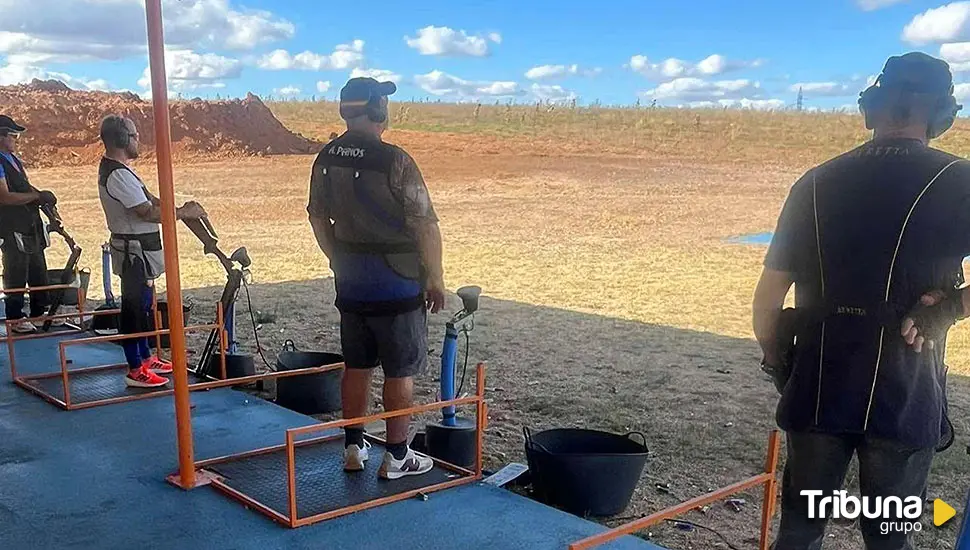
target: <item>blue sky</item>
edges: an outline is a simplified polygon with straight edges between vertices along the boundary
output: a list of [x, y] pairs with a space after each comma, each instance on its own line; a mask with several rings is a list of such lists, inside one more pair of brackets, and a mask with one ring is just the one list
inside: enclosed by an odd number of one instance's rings
[[[616, 0], [609, 2], [562, 0], [552, 3], [491, 0], [464, 4], [439, 0], [412, 2], [322, 2], [315, 0], [164, 0], [169, 51], [169, 92], [187, 97], [240, 97], [251, 91], [260, 96], [333, 98], [350, 75], [372, 74], [398, 81], [400, 99], [421, 98], [470, 101], [600, 101], [605, 104], [657, 103], [664, 105], [782, 107], [795, 103], [797, 86], [802, 85], [807, 108], [853, 107], [858, 94], [890, 55], [916, 50], [946, 57], [954, 68], [956, 83], [970, 82], [970, 3], [905, 0], [818, 0], [811, 2], [752, 0], [698, 0], [687, 2]], [[12, 84], [36, 78], [59, 78], [75, 88], [129, 90], [144, 95], [148, 89], [142, 0], [0, 0], [0, 84]], [[970, 100], [970, 84], [956, 87], [958, 95]]]

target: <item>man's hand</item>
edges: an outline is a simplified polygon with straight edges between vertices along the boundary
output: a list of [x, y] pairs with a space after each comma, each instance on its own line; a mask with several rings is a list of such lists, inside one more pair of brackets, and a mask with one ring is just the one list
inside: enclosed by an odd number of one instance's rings
[[177, 210], [177, 218], [182, 219], [200, 219], [206, 217], [207, 213], [200, 204], [194, 201], [189, 201]]
[[908, 345], [912, 346], [916, 353], [921, 353], [924, 344], [930, 350], [934, 349], [936, 342], [944, 337], [948, 329], [958, 320], [966, 317], [962, 292], [955, 292], [948, 295], [945, 291], [935, 290], [922, 295], [919, 302], [903, 320], [901, 327], [901, 334]]
[[443, 281], [440, 279], [433, 279], [428, 282], [426, 292], [426, 305], [431, 313], [437, 313], [443, 308], [445, 301], [445, 294]]
[[57, 201], [56, 197], [53, 192], [47, 190], [38, 191], [38, 202], [43, 205], [56, 205]]

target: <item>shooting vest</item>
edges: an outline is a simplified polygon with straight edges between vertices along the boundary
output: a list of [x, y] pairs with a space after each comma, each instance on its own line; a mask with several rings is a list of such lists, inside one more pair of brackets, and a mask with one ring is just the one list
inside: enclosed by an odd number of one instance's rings
[[[154, 279], [162, 275], [165, 268], [161, 234], [156, 223], [154, 231], [139, 233], [120, 233], [112, 231], [109, 240], [109, 246], [111, 250], [112, 268], [115, 273], [122, 274], [134, 258], [140, 259], [145, 267], [146, 275], [149, 279]], [[121, 202], [112, 196], [107, 187], [107, 182], [111, 174], [118, 170], [125, 170], [141, 182], [140, 178], [126, 165], [115, 160], [103, 157], [99, 166], [99, 195], [107, 217], [109, 210], [108, 201], [114, 201], [121, 210], [126, 210]], [[145, 200], [151, 200], [148, 193], [142, 183], [142, 190], [145, 195]], [[126, 215], [135, 216], [130, 213]]]
[[968, 163], [914, 141], [902, 140], [867, 144], [810, 172], [793, 190], [807, 207], [798, 227], [801, 258], [795, 274], [797, 323], [793, 370], [780, 401], [776, 417], [781, 428], [794, 431], [811, 430], [841, 434], [865, 434], [904, 442], [915, 447], [936, 447], [949, 438], [951, 428], [946, 413], [946, 389], [945, 342], [916, 354], [899, 334], [902, 320], [924, 293], [934, 289], [949, 290], [963, 281], [962, 258], [970, 253], [969, 216], [962, 212], [970, 195]]
[[335, 252], [330, 264], [335, 274], [336, 306], [340, 311], [378, 316], [399, 314], [424, 307], [424, 271], [416, 238], [406, 229], [404, 211], [392, 190], [392, 166], [402, 151], [377, 139], [348, 132], [326, 145], [316, 159], [314, 169], [323, 188], [322, 193], [334, 224]]
[[[6, 205], [0, 206], [0, 237], [7, 243], [12, 244], [16, 242], [14, 234], [19, 234], [27, 252], [34, 252], [45, 249], [47, 245], [46, 230], [40, 215], [40, 210], [37, 204], [27, 205]], [[15, 163], [11, 163], [5, 155], [0, 154], [0, 164], [3, 168], [7, 185], [11, 192], [20, 193], [28, 193], [32, 191], [28, 177], [20, 160], [14, 155]]]

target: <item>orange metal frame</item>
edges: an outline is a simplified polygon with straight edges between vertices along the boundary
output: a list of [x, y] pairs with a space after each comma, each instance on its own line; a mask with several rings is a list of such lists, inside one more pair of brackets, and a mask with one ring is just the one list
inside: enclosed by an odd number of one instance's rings
[[[210, 485], [235, 500], [258, 511], [284, 526], [296, 528], [341, 516], [411, 498], [420, 493], [425, 494], [478, 481], [482, 478], [482, 452], [483, 434], [487, 424], [487, 405], [484, 399], [485, 387], [485, 364], [479, 363], [476, 367], [476, 394], [470, 397], [434, 402], [409, 408], [361, 417], [338, 420], [286, 430], [284, 444], [196, 462], [195, 467], [201, 482], [197, 486]], [[329, 430], [414, 414], [439, 410], [446, 406], [476, 405], [476, 452], [475, 467], [473, 471], [430, 457], [440, 467], [461, 474], [460, 478], [349, 506], [307, 517], [298, 517], [295, 448], [338, 439], [343, 435], [332, 435], [297, 441], [298, 437]], [[206, 469], [214, 465], [275, 452], [285, 450], [287, 458], [287, 479], [288, 509], [285, 513], [277, 510], [225, 484], [219, 475]], [[172, 484], [183, 487], [178, 474], [172, 474], [167, 479]], [[367, 436], [373, 440], [384, 443], [379, 437]]]
[[660, 511], [642, 518], [573, 543], [569, 546], [569, 550], [584, 550], [598, 546], [626, 535], [632, 534], [663, 521], [674, 518], [697, 508], [725, 498], [755, 487], [764, 486], [764, 500], [760, 533], [759, 550], [768, 550], [772, 518], [775, 512], [777, 489], [777, 464], [780, 451], [779, 432], [775, 430], [769, 435], [767, 454], [764, 472], [760, 474]]
[[[74, 410], [170, 395], [174, 394], [174, 389], [156, 390], [80, 403], [72, 401], [70, 393], [70, 375], [74, 374], [127, 369], [126, 363], [88, 367], [77, 369], [68, 369], [66, 348], [73, 346], [94, 344], [146, 337], [156, 337], [157, 349], [161, 349], [160, 336], [171, 334], [170, 328], [140, 333], [103, 336], [61, 341], [59, 345], [60, 371], [56, 372], [24, 376], [17, 376], [15, 358], [12, 341], [8, 341], [13, 382], [26, 390], [65, 410]], [[308, 374], [313, 374], [342, 369], [345, 364], [339, 363], [279, 372], [272, 372], [237, 378], [227, 378], [225, 358], [226, 358], [227, 336], [224, 327], [222, 304], [218, 302], [217, 307], [216, 323], [184, 327], [182, 331], [219, 330], [220, 370], [221, 378], [209, 377], [208, 381], [189, 384], [188, 389], [194, 391], [247, 384], [262, 380], [275, 379]], [[56, 377], [62, 378], [63, 400], [29, 383], [33, 380], [46, 379]], [[161, 317], [155, 300], [154, 314], [157, 326], [161, 326]], [[94, 312], [105, 315], [111, 311]], [[64, 334], [64, 330], [53, 334]]]
[[[51, 316], [44, 316], [28, 319], [32, 321], [44, 321], [50, 319], [64, 319], [77, 316], [79, 320], [79, 329], [53, 331], [20, 335], [15, 335], [11, 330], [11, 325], [18, 321], [5, 320], [5, 341], [7, 346], [12, 378], [15, 382], [18, 378], [16, 368], [15, 342], [21, 340], [38, 339], [83, 332], [84, 321], [85, 317], [93, 318], [97, 316], [120, 314], [119, 308], [107, 310], [84, 312], [86, 300], [86, 291], [78, 287], [78, 313], [59, 314]], [[156, 327], [161, 327], [161, 319], [157, 306], [157, 297], [153, 288], [153, 309], [155, 316]], [[38, 287], [31, 290], [37, 291], [61, 288], [74, 288], [70, 285], [52, 285], [45, 287]], [[161, 350], [160, 335], [156, 335], [156, 349]], [[14, 293], [32, 289], [13, 289]]]
[[[60, 335], [73, 332], [79, 332], [82, 330], [73, 330], [17, 335], [11, 331], [11, 325], [24, 320], [35, 322], [43, 322], [47, 320], [65, 319], [78, 316], [82, 327], [86, 316], [94, 317], [95, 312], [85, 312], [84, 308], [86, 301], [86, 289], [79, 286], [75, 287], [71, 284], [57, 284], [38, 287], [3, 289], [4, 295], [46, 291], [75, 289], [77, 293], [78, 307], [78, 313], [59, 314], [50, 316], [31, 317], [14, 320], [4, 319], [5, 332], [4, 337], [7, 344], [11, 345], [13, 341], [18, 340], [34, 339]], [[97, 312], [98, 314], [117, 313], [117, 310]]]

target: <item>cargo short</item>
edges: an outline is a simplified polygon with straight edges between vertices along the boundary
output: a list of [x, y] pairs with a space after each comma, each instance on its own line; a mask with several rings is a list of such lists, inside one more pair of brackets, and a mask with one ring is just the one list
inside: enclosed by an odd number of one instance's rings
[[371, 369], [381, 365], [385, 378], [401, 378], [412, 377], [425, 371], [428, 361], [427, 312], [425, 308], [419, 308], [410, 312], [389, 316], [367, 316], [346, 312], [341, 312], [341, 343], [345, 366], [349, 369]]

